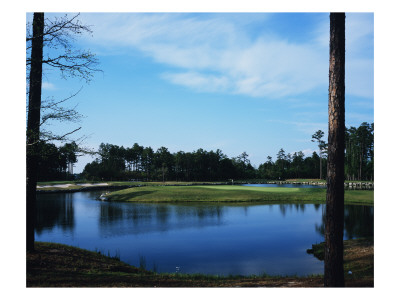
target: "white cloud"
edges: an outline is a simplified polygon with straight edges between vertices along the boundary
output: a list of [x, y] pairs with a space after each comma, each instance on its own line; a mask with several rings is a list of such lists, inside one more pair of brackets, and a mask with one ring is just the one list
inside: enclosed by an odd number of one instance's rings
[[55, 85], [49, 82], [42, 82], [42, 89], [47, 90], [56, 90], [56, 89]]
[[374, 17], [373, 13], [347, 13], [346, 16], [346, 47], [349, 55], [363, 55], [366, 49], [373, 51], [374, 41]]
[[203, 74], [195, 72], [187, 72], [183, 73], [165, 73], [161, 76], [173, 83], [178, 84], [201, 91], [214, 92], [223, 91], [227, 90], [229, 85], [229, 81], [227, 77]]
[[[162, 78], [174, 84], [182, 85], [200, 91], [216, 91], [260, 97], [277, 98], [299, 95], [328, 84], [328, 56], [329, 20], [322, 21], [315, 31], [315, 39], [308, 40], [303, 43], [289, 41], [285, 37], [269, 36], [247, 31], [247, 26], [241, 26], [237, 21], [238, 15], [214, 14], [209, 15], [175, 14], [83, 14], [86, 23], [95, 24], [94, 41], [107, 49], [124, 47], [141, 51], [155, 61], [179, 69], [162, 74]], [[364, 97], [373, 97], [373, 59], [350, 56], [347, 60], [348, 68], [346, 79], [346, 92]], [[351, 14], [347, 16], [348, 30], [348, 47], [352, 47], [350, 53], [358, 53], [360, 45], [369, 44], [371, 31], [370, 17], [363, 14]], [[251, 24], [253, 16], [245, 17], [246, 25]], [[254, 22], [258, 22], [262, 14], [255, 14]]]
[[312, 156], [313, 151], [314, 152], [318, 152], [319, 151], [315, 149], [311, 149], [310, 148], [306, 149], [302, 150], [302, 151], [306, 158], [307, 157]]
[[[346, 76], [346, 94], [349, 95], [373, 99], [374, 95], [374, 59], [373, 55], [374, 51], [374, 17], [373, 13], [346, 13]], [[322, 20], [316, 31], [316, 37], [315, 41], [320, 44], [321, 47], [329, 45], [329, 19]]]

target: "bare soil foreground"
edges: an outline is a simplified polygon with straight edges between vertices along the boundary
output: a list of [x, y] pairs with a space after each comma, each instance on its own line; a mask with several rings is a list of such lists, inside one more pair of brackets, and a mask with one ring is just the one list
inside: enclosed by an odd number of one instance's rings
[[[172, 274], [159, 274], [134, 267], [122, 262], [117, 258], [112, 258], [99, 253], [59, 244], [37, 242], [35, 253], [27, 253], [27, 287], [323, 287], [323, 275], [304, 277], [257, 276], [229, 276], [223, 277], [219, 276]], [[344, 254], [346, 275], [346, 287], [373, 287], [374, 283], [373, 272], [374, 248], [372, 239], [362, 239], [358, 240], [345, 241], [345, 250]], [[315, 252], [324, 245], [313, 246]], [[351, 274], [347, 271], [351, 269]]]

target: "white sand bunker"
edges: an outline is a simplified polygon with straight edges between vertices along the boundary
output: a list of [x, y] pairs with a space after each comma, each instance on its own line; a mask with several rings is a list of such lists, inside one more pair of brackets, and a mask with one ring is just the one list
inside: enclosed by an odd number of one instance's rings
[[85, 184], [78, 184], [76, 185], [88, 187], [89, 186], [108, 186], [108, 183], [98, 183], [92, 184], [89, 183]]
[[[69, 188], [70, 186], [74, 186], [75, 184], [61, 184], [57, 185], [47, 185], [37, 186], [37, 188]], [[77, 184], [75, 185], [78, 186], [86, 187], [99, 186], [108, 186], [108, 183], [96, 183], [90, 184], [92, 183], [87, 183], [85, 184]]]
[[52, 185], [36, 186], [39, 188], [67, 188], [71, 186], [73, 184], [63, 184], [61, 185]]

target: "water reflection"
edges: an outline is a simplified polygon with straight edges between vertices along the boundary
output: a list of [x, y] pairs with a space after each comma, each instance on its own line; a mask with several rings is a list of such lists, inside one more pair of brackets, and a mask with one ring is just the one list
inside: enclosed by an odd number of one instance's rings
[[73, 231], [75, 226], [74, 211], [73, 199], [72, 194], [64, 193], [60, 194], [56, 197], [50, 194], [40, 195], [39, 201], [37, 201], [37, 206], [36, 223], [35, 227], [37, 234], [41, 234], [45, 230], [50, 230], [55, 227], [60, 227], [64, 231]]
[[104, 235], [142, 234], [152, 232], [164, 232], [170, 230], [175, 230], [180, 228], [195, 227], [200, 228], [206, 226], [214, 226], [221, 225], [224, 211], [223, 206], [213, 205], [180, 205], [158, 204], [122, 203], [114, 203], [102, 202], [100, 206], [99, 225], [100, 232]]
[[285, 216], [288, 210], [293, 211], [291, 210], [296, 210], [297, 212], [301, 211], [300, 212], [304, 213], [306, 208], [306, 205], [304, 204], [280, 204], [279, 207], [280, 211], [283, 217], [284, 216]]
[[[361, 237], [369, 237], [374, 235], [374, 206], [350, 205], [345, 205], [344, 212], [344, 239], [351, 239]], [[315, 229], [320, 235], [324, 236], [326, 219], [325, 221], [326, 216], [325, 205], [322, 212], [321, 223], [315, 225]]]
[[[179, 228], [213, 226], [222, 225], [227, 205], [209, 205], [205, 204], [189, 205], [151, 204], [117, 203], [103, 202], [96, 201], [98, 209], [98, 219], [100, 232], [104, 235], [121, 235], [129, 233], [138, 234], [149, 232], [166, 231]], [[75, 227], [74, 206], [73, 199], [75, 194], [69, 193], [40, 195], [37, 204], [36, 232], [40, 235], [45, 230], [50, 230], [56, 226], [64, 231], [73, 231]], [[350, 239], [363, 236], [372, 236], [374, 231], [374, 206], [364, 206], [346, 205], [344, 217], [345, 238]], [[304, 213], [308, 207], [313, 207], [315, 211], [321, 213], [321, 222], [315, 224], [315, 231], [323, 237], [325, 228], [325, 205], [319, 204], [310, 205], [300, 204], [279, 204], [279, 211], [282, 217], [293, 211]], [[248, 208], [256, 205], [241, 205], [245, 216], [248, 214]], [[264, 205], [270, 207], [269, 211], [273, 212], [273, 205]], [[88, 198], [95, 199], [96, 197], [91, 194]]]
[[[248, 275], [266, 272], [272, 275], [296, 274], [301, 275], [323, 273], [323, 264], [305, 253], [305, 249], [311, 245], [323, 241], [324, 234], [324, 204], [283, 204], [279, 205], [253, 204], [248, 205], [238, 204], [223, 205], [193, 204], [116, 203], [95, 200], [103, 191], [58, 194], [40, 194], [38, 200], [36, 236], [38, 241], [48, 241], [67, 244], [91, 250], [101, 249], [105, 253], [119, 253], [122, 261], [138, 265], [138, 257], [145, 256], [148, 263], [156, 262], [159, 272], [174, 272], [177, 265], [183, 272], [190, 273], [221, 274], [239, 274]], [[351, 238], [373, 235], [373, 207], [359, 206], [345, 206], [345, 238]]]

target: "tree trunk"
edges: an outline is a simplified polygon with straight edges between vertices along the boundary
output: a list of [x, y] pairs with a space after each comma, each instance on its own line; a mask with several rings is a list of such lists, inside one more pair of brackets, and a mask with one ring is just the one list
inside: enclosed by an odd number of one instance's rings
[[344, 157], [345, 135], [345, 13], [330, 13], [330, 52], [329, 75], [329, 125], [328, 148], [328, 166], [327, 183], [326, 216], [325, 241], [326, 241], [325, 254], [324, 285], [330, 287], [344, 287], [343, 254], [344, 203]]
[[320, 180], [322, 180], [322, 153], [320, 150]]
[[360, 151], [359, 162], [359, 179], [361, 182], [362, 178], [362, 170], [363, 154], [363, 143], [361, 143]]
[[31, 56], [31, 67], [29, 81], [29, 105], [28, 110], [27, 133], [26, 182], [26, 243], [27, 251], [34, 251], [34, 231], [36, 215], [36, 192], [38, 169], [38, 146], [40, 126], [41, 93], [42, 79], [43, 42], [44, 22], [44, 13], [34, 13], [33, 22], [33, 34]]

